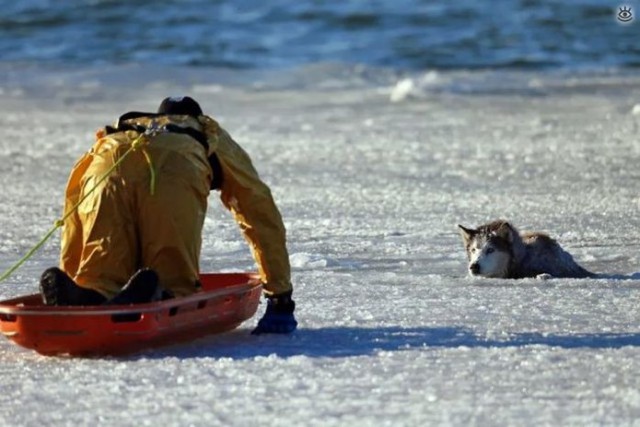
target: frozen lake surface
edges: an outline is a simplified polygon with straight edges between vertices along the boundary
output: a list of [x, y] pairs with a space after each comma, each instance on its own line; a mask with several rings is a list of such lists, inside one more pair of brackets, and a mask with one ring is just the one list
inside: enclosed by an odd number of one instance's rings
[[[639, 181], [640, 76], [621, 72], [589, 74], [490, 72], [434, 72], [398, 75], [384, 70], [326, 64], [278, 73], [127, 67], [46, 71], [31, 66], [3, 65], [0, 80], [0, 177], [3, 183], [0, 207], [0, 268], [7, 268], [43, 236], [60, 214], [65, 181], [74, 162], [91, 145], [94, 130], [129, 110], [153, 110], [166, 95], [190, 94], [246, 148], [265, 181], [270, 184], [287, 225], [299, 329], [291, 336], [250, 336], [250, 331], [263, 311], [235, 331], [179, 346], [151, 350], [123, 358], [47, 358], [0, 340], [0, 425], [63, 426], [91, 425], [235, 426], [616, 425], [636, 425], [640, 416], [640, 248]], [[468, 279], [458, 224], [473, 226], [499, 217], [511, 220], [519, 229], [549, 232], [587, 269], [608, 275], [603, 279], [501, 280]], [[247, 248], [231, 218], [212, 193], [206, 224], [201, 267], [203, 271], [243, 271], [255, 268]], [[36, 291], [39, 272], [57, 263], [57, 236], [0, 287], [1, 299]]]

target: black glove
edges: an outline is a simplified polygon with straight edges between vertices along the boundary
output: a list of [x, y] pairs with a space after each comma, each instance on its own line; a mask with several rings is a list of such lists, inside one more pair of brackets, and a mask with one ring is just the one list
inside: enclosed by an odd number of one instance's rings
[[266, 296], [267, 302], [267, 307], [264, 315], [259, 321], [257, 326], [251, 333], [257, 335], [267, 333], [287, 334], [293, 332], [297, 327], [297, 322], [294, 315], [295, 307], [295, 302], [291, 299], [292, 291], [285, 293], [276, 295]]

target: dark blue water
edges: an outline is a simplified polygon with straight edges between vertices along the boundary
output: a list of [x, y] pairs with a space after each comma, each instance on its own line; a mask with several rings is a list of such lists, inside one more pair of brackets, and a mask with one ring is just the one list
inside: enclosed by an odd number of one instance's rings
[[[0, 0], [0, 62], [28, 61], [79, 64], [146, 62], [151, 64], [208, 66], [261, 69], [327, 62], [352, 63], [412, 70], [433, 69], [519, 68], [619, 68], [640, 66], [640, 11], [638, 1], [556, 0], [465, 0], [436, 2], [424, 0], [352, 1], [216, 0], [134, 0]], [[615, 18], [621, 5], [631, 6], [634, 20], [624, 25]]]

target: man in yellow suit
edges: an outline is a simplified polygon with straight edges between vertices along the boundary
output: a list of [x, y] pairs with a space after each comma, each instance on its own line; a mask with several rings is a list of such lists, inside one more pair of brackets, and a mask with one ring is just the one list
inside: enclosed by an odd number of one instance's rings
[[132, 304], [148, 302], [172, 296], [185, 296], [198, 291], [199, 265], [202, 232], [210, 189], [219, 190], [222, 203], [232, 214], [249, 244], [264, 284], [267, 310], [253, 333], [289, 333], [296, 329], [289, 262], [283, 221], [268, 187], [259, 177], [248, 155], [212, 117], [204, 115], [198, 103], [189, 97], [163, 99], [157, 113], [129, 112], [120, 117], [115, 126], [107, 126], [97, 132], [95, 145], [74, 166], [68, 182], [65, 197], [65, 212], [72, 212], [64, 222], [60, 266], [48, 269], [41, 275], [40, 288], [44, 303], [50, 305]]

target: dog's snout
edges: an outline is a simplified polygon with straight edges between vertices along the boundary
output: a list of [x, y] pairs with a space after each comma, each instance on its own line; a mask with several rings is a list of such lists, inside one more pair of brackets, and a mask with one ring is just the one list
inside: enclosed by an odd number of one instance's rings
[[475, 275], [480, 273], [480, 265], [477, 263], [472, 263], [469, 267], [470, 272]]

